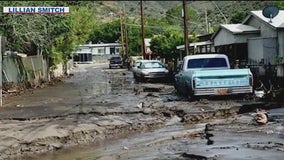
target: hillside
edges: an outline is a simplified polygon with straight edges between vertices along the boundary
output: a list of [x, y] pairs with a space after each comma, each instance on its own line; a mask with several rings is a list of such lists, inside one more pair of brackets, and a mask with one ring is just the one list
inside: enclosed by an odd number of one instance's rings
[[[197, 13], [197, 17], [189, 18], [190, 32], [201, 33], [206, 33], [206, 23], [205, 19], [207, 18], [207, 25], [213, 29], [211, 30], [216, 30], [220, 24], [229, 23], [239, 23], [248, 15], [250, 10], [259, 10], [263, 9], [265, 5], [269, 4], [273, 4], [273, 1], [188, 1], [188, 7]], [[136, 19], [140, 19], [140, 1], [103, 1], [99, 2], [93, 2], [98, 4], [98, 8], [96, 8], [98, 13], [97, 18], [102, 22], [110, 21], [114, 18], [118, 18], [120, 14], [125, 8], [125, 15], [129, 18]], [[144, 1], [144, 10], [145, 18], [150, 17], [160, 18], [166, 16], [166, 11], [170, 9], [178, 6], [181, 10], [171, 16], [176, 19], [181, 19], [181, 13], [182, 1]], [[176, 26], [181, 26], [182, 23], [177, 23]]]
[[[111, 20], [112, 16], [117, 18], [124, 9], [125, 15], [129, 18], [140, 18], [140, 1], [102, 1], [100, 2], [96, 2], [98, 7], [96, 9], [98, 13], [98, 20], [100, 20], [104, 22], [107, 21]], [[162, 13], [182, 2], [174, 1], [145, 1], [144, 4], [144, 9], [145, 17], [149, 16], [156, 17], [160, 17], [164, 16], [160, 13]]]

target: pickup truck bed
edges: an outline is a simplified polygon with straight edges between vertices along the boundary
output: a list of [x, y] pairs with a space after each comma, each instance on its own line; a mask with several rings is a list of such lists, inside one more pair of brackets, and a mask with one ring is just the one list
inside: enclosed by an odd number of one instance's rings
[[175, 87], [179, 93], [192, 96], [211, 95], [221, 95], [242, 94], [253, 93], [253, 77], [250, 69], [230, 69], [230, 65], [227, 56], [222, 54], [203, 54], [201, 55], [194, 55], [186, 56], [183, 61], [179, 72], [175, 76]]

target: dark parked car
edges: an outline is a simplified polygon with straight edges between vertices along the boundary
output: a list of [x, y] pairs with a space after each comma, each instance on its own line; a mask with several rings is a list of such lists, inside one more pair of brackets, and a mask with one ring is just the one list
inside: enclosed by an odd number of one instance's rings
[[119, 56], [113, 56], [115, 57], [111, 57], [109, 60], [109, 67], [110, 69], [114, 67], [118, 67], [122, 68], [123, 66], [123, 62], [121, 57]]

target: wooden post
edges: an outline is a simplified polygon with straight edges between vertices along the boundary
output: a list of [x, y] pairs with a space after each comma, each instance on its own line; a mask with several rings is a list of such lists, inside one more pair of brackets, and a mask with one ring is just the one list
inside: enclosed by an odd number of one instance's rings
[[186, 0], [183, 0], [183, 12], [184, 28], [184, 32], [185, 48], [185, 54], [188, 55], [189, 55], [189, 44], [188, 33], [187, 18], [187, 9]]
[[121, 16], [122, 12], [120, 15], [120, 22], [121, 32], [121, 36], [122, 50], [122, 57], [126, 56], [125, 55], [125, 53], [124, 42], [125, 44], [124, 39], [124, 33], [123, 28], [122, 15]]
[[145, 39], [144, 24], [144, 13], [143, 0], [140, 0], [140, 4], [141, 16], [141, 40], [142, 38], [141, 48], [143, 59], [146, 59], [145, 44], [144, 38]]
[[2, 76], [2, 68], [3, 70], [2, 65], [2, 36], [0, 36], [0, 107], [4, 106], [2, 104], [2, 91], [3, 89], [2, 90], [3, 85]]

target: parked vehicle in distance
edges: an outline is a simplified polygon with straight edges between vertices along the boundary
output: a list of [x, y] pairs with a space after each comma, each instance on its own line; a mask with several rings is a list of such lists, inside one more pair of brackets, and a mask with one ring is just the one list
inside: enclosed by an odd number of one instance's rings
[[161, 61], [157, 60], [139, 60], [135, 61], [133, 66], [132, 69], [133, 75], [136, 81], [137, 80], [144, 81], [152, 79], [160, 79], [167, 78], [169, 72], [166, 68], [166, 67]]
[[133, 75], [135, 79], [137, 78], [136, 74], [138, 67], [139, 65], [140, 67], [141, 61], [144, 61], [142, 60], [136, 60], [133, 62], [132, 69]]
[[114, 56], [110, 58], [109, 61], [109, 67], [110, 69], [116, 67], [117, 68], [118, 67], [122, 68], [123, 66], [123, 62], [121, 57], [119, 56]]
[[178, 93], [193, 97], [195, 96], [210, 95], [223, 95], [240, 94], [253, 93], [253, 76], [249, 68], [239, 69], [230, 69], [230, 64], [227, 56], [223, 54], [203, 54], [201, 55], [191, 55], [184, 57], [182, 64], [181, 64], [178, 72], [175, 76], [175, 87]]

